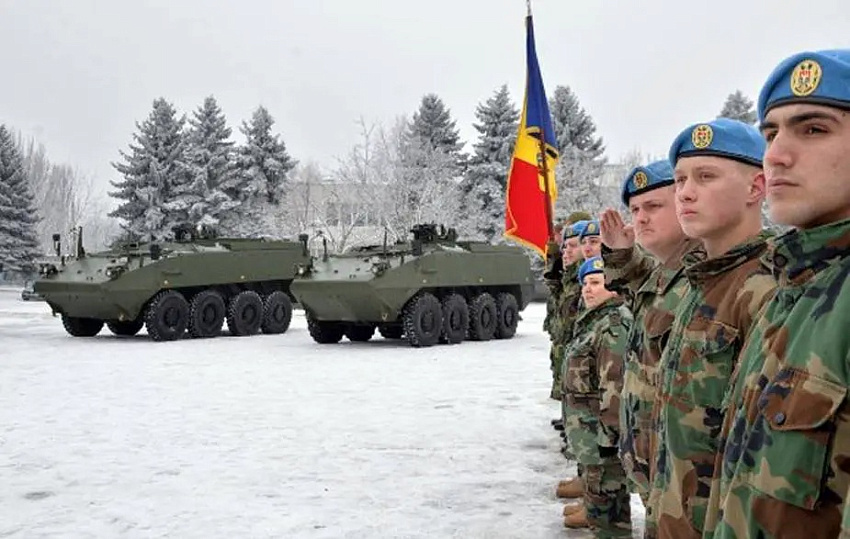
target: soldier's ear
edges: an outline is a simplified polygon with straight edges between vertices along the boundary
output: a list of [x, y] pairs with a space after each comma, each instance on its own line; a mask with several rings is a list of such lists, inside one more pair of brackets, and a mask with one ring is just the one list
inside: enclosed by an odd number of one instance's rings
[[748, 201], [748, 205], [756, 205], [761, 206], [762, 202], [766, 196], [766, 179], [763, 170], [759, 169], [752, 173]]

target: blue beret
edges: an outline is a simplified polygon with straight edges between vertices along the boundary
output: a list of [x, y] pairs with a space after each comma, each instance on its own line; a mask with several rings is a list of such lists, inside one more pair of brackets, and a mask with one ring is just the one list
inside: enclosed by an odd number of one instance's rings
[[624, 180], [622, 188], [622, 200], [624, 204], [628, 206], [629, 200], [632, 196], [638, 195], [658, 188], [674, 184], [673, 174], [673, 170], [668, 160], [661, 160], [649, 164], [645, 166], [638, 166], [631, 170]]
[[579, 235], [580, 239], [589, 236], [600, 236], [600, 224], [598, 220], [591, 220], [589, 221], [585, 221], [583, 226], [580, 231]]
[[757, 106], [759, 121], [763, 121], [768, 111], [775, 106], [797, 102], [825, 105], [850, 110], [850, 48], [840, 50], [826, 50], [815, 52], [801, 52], [782, 61], [769, 76], [760, 93]]
[[604, 260], [600, 257], [592, 257], [583, 262], [579, 268], [578, 275], [578, 282], [583, 284], [584, 277], [591, 274], [598, 273], [604, 273]]
[[726, 118], [718, 118], [711, 121], [692, 125], [683, 130], [676, 138], [669, 151], [669, 160], [672, 166], [676, 164], [679, 158], [699, 155], [716, 156], [736, 160], [754, 166], [761, 167], [766, 144], [762, 135], [755, 127], [738, 120]]
[[581, 232], [585, 225], [588, 221], [584, 220], [580, 220], [567, 227], [563, 231], [563, 240], [566, 241], [567, 239], [579, 236]]

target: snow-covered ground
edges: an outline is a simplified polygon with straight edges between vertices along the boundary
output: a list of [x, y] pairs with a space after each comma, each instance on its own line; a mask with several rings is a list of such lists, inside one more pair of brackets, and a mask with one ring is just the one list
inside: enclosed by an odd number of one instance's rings
[[[574, 473], [574, 466], [559, 455], [559, 438], [548, 422], [557, 412], [557, 404], [549, 399], [548, 339], [542, 331], [543, 303], [527, 307], [515, 339], [417, 349], [378, 337], [370, 343], [315, 344], [308, 335], [303, 313], [296, 311], [291, 329], [283, 335], [153, 343], [143, 333], [133, 338], [114, 338], [106, 328], [94, 340], [68, 337], [45, 303], [20, 301], [19, 289], [0, 288], [0, 537], [200, 537], [331, 537], [496, 537], [515, 538], [588, 537], [587, 533], [562, 528], [562, 503], [553, 495], [556, 481]], [[640, 502], [632, 497], [636, 520], [641, 520]]]

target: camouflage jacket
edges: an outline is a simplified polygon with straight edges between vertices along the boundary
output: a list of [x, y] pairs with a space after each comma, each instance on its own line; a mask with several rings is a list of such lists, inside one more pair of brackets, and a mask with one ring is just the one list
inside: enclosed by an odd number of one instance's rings
[[572, 264], [564, 269], [562, 276], [560, 290], [555, 301], [553, 318], [550, 322], [549, 331], [553, 342], [560, 344], [566, 344], [571, 340], [573, 325], [575, 320], [579, 313], [581, 302], [581, 286], [577, 280], [579, 264]]
[[730, 397], [730, 418], [725, 422], [727, 436], [722, 464], [721, 521], [714, 536], [722, 538], [836, 537], [840, 529], [843, 509], [848, 505], [847, 493], [850, 486], [850, 411], [847, 399], [850, 376], [850, 219], [806, 231], [792, 231], [777, 239], [765, 258], [780, 283], [775, 297], [766, 306], [741, 357], [736, 386]]
[[667, 345], [660, 359], [660, 385], [653, 412], [656, 418], [658, 448], [650, 482], [649, 509], [659, 537], [681, 539], [699, 537], [708, 523], [706, 512], [711, 487], [716, 478], [714, 472], [724, 411], [723, 403], [737, 357], [759, 309], [770, 297], [775, 287], [775, 281], [759, 257], [766, 251], [767, 234], [763, 233], [718, 257], [708, 260], [703, 249], [693, 250], [683, 258], [689, 287], [674, 313], [675, 318]]
[[652, 427], [652, 411], [658, 384], [658, 363], [669, 336], [673, 320], [673, 312], [684, 296], [688, 288], [681, 258], [701, 244], [695, 240], [685, 239], [665, 264], [635, 248], [615, 250], [604, 253], [606, 281], [621, 281], [632, 290], [634, 298], [631, 308], [635, 321], [630, 334], [620, 415], [620, 456], [627, 474], [641, 495], [647, 496], [649, 489], [650, 464], [657, 445]]
[[[845, 503], [842, 515], [841, 531], [839, 539], [850, 539], [850, 504]], [[844, 500], [850, 499], [850, 489], [849, 487]]]
[[620, 396], [622, 389], [624, 362], [628, 336], [634, 319], [621, 297], [615, 297], [592, 309], [587, 309], [576, 318], [574, 334], [566, 350], [564, 359], [566, 373], [564, 378], [567, 406], [586, 410], [598, 418], [599, 423], [597, 444], [604, 447], [618, 447]]

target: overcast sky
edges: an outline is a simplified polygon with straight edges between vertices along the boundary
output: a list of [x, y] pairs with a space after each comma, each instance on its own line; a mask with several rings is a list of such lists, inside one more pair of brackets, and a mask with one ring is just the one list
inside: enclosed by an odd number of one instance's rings
[[[467, 141], [474, 139], [474, 107], [505, 82], [518, 105], [522, 97], [525, 72], [524, 0], [233, 0], [0, 0], [0, 121], [42, 140], [52, 160], [65, 161], [98, 178], [104, 187], [116, 175], [110, 165], [129, 144], [137, 122], [148, 116], [154, 99], [162, 95], [188, 114], [210, 93], [218, 99], [239, 141], [237, 126], [259, 103], [269, 108], [292, 155], [301, 162], [312, 160], [329, 167], [357, 141], [359, 117], [389, 124], [396, 115], [413, 113], [425, 92], [437, 92], [447, 104]], [[538, 53], [548, 94], [560, 83], [571, 86], [594, 118], [612, 161], [633, 149], [663, 156], [676, 133], [688, 124], [717, 116], [727, 94], [739, 88], [754, 100], [765, 77], [779, 60], [799, 50], [850, 47], [850, 5], [846, 0], [677, 2], [671, 1], [532, 0]]]

